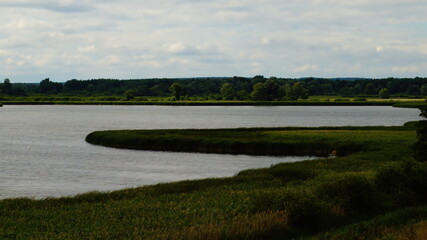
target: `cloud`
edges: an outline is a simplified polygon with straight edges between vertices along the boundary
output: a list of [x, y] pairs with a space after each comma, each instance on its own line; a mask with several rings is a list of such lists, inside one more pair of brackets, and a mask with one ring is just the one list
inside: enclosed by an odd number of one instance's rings
[[421, 0], [370, 1], [364, 0], [347, 1], [331, 0], [286, 1], [278, 0], [248, 1], [232, 0], [179, 0], [175, 1], [161, 0], [146, 2], [135, 0], [114, 1], [110, 0], [14, 0], [3, 0], [0, 4], [2, 15], [0, 39], [0, 64], [6, 68], [2, 74], [14, 81], [38, 81], [46, 74], [53, 80], [62, 81], [74, 78], [91, 78], [106, 77], [113, 78], [150, 77], [233, 76], [251, 76], [259, 74], [267, 76], [290, 77], [312, 76], [323, 77], [356, 76], [371, 77], [427, 76], [427, 34], [424, 30], [427, 26], [427, 5]]
[[12, 8], [35, 9], [40, 9], [45, 10], [62, 13], [74, 13], [91, 11], [95, 9], [93, 6], [85, 4], [79, 3], [76, 1], [14, 1], [12, 2], [6, 2], [0, 3], [0, 7], [8, 8]]
[[376, 48], [375, 48], [378, 53], [382, 52], [384, 49], [384, 47], [379, 45], [380, 46], [376, 46]]
[[314, 64], [315, 65], [305, 65], [298, 67], [293, 70], [296, 72], [302, 72], [317, 71], [318, 69], [318, 65]]
[[414, 73], [420, 70], [419, 69], [417, 66], [404, 66], [402, 67], [393, 67], [392, 70], [393, 72], [400, 73]]
[[93, 45], [89, 45], [91, 46], [80, 47], [78, 48], [78, 52], [86, 53], [95, 51], [96, 49], [97, 48]]

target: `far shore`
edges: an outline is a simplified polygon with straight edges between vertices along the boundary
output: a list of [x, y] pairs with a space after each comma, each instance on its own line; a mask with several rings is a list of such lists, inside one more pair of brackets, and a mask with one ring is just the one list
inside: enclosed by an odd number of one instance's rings
[[389, 100], [349, 101], [333, 100], [335, 101], [5, 101], [0, 103], [0, 107], [3, 105], [147, 105], [170, 106], [387, 106], [411, 108], [417, 108], [425, 104], [424, 100], [413, 101]]

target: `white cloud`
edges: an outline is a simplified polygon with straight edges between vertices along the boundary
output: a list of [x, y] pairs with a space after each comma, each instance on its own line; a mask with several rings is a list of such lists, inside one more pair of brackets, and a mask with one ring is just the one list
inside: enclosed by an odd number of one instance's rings
[[188, 45], [187, 47], [184, 43], [180, 42], [176, 42], [178, 43], [173, 43], [168, 45], [167, 47], [167, 51], [171, 52], [169, 53], [175, 53], [173, 54], [179, 53], [186, 52], [184, 51], [188, 50]]
[[317, 71], [318, 69], [318, 65], [314, 64], [315, 65], [306, 65], [300, 66], [294, 69], [294, 71], [299, 73], [302, 72], [306, 72]]
[[376, 51], [379, 53], [383, 51], [384, 49], [384, 47], [379, 45], [380, 46], [376, 46]]
[[103, 58], [101, 62], [108, 65], [115, 64], [120, 62], [120, 57], [115, 55], [108, 55], [110, 56], [105, 56], [107, 57]]
[[393, 67], [392, 70], [393, 72], [398, 73], [414, 73], [420, 70], [419, 69], [417, 66], [404, 66], [402, 67]]
[[91, 46], [80, 47], [79, 46], [78, 51], [84, 53], [92, 52], [96, 50], [96, 47], [93, 45], [89, 45]]

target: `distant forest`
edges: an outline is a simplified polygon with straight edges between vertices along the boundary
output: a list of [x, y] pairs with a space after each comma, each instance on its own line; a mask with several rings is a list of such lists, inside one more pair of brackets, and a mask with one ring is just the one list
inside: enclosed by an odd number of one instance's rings
[[240, 77], [218, 78], [152, 79], [118, 80], [113, 79], [69, 80], [64, 83], [54, 82], [47, 78], [38, 83], [12, 83], [9, 79], [5, 79], [0, 85], [0, 95], [5, 96], [61, 95], [68, 96], [124, 96], [128, 99], [135, 97], [169, 97], [173, 100], [179, 100], [197, 97], [205, 99], [228, 100], [265, 100], [263, 101], [304, 99], [314, 95], [325, 95], [349, 97], [360, 97], [379, 96], [383, 98], [387, 98], [392, 95], [398, 97], [422, 97], [427, 96], [427, 78], [395, 78], [373, 79], [336, 79], [310, 78], [296, 79], [257, 76], [250, 78]]

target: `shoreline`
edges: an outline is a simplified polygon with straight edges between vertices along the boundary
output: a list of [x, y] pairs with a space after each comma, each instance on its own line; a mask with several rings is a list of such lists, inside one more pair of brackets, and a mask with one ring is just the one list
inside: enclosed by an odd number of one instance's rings
[[141, 102], [137, 101], [134, 102], [130, 101], [91, 101], [93, 102], [85, 101], [44, 101], [40, 102], [36, 101], [5, 101], [0, 103], [0, 107], [3, 105], [72, 105], [124, 105], [147, 106], [151, 105], [158, 106], [389, 106], [405, 108], [416, 108], [425, 105], [426, 101], [415, 101], [411, 102], [403, 101], [351, 101], [344, 101], [328, 102], [318, 101], [308, 102], [288, 101], [255, 102], [249, 101], [215, 101], [211, 102], [207, 101], [145, 101]]

